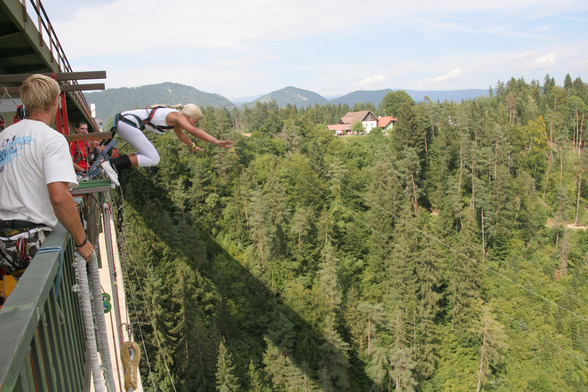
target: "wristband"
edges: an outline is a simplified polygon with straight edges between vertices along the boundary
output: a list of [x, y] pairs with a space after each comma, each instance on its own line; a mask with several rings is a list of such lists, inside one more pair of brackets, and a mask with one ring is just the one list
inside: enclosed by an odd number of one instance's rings
[[79, 248], [84, 246], [88, 241], [87, 236], [82, 243], [78, 245], [79, 244], [75, 244], [76, 247]]
[[194, 149], [196, 146], [195, 142], [193, 142], [191, 149]]

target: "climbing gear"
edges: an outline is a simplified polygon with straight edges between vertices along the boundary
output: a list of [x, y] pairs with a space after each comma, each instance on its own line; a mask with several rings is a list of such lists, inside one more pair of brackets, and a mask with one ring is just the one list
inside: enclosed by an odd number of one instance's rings
[[0, 220], [0, 234], [6, 237], [10, 237], [25, 231], [34, 229], [46, 226], [47, 225], [41, 224], [37, 224], [33, 222], [22, 220]]
[[123, 365], [124, 371], [124, 389], [127, 390], [132, 387], [134, 391], [138, 386], [138, 374], [139, 376], [138, 366], [140, 359], [140, 352], [139, 345], [135, 342], [130, 342], [128, 341], [123, 343], [121, 350], [121, 360]]
[[22, 275], [41, 246], [51, 229], [45, 225], [41, 225], [26, 221], [14, 220], [4, 221], [0, 220], [0, 267], [13, 276], [18, 277]]
[[107, 144], [105, 149], [100, 153], [98, 155], [94, 160], [87, 172], [85, 178], [96, 178], [102, 169], [100, 165], [105, 161], [110, 158], [108, 153], [112, 148], [112, 156], [115, 157], [115, 150], [117, 146], [117, 142], [114, 138], [116, 130], [114, 125], [111, 131], [112, 133], [112, 138]]
[[14, 124], [26, 118], [26, 111], [24, 105], [18, 105], [17, 108], [16, 113], [13, 118], [13, 124]]
[[85, 149], [86, 147], [86, 153], [87, 151], [87, 146], [86, 142], [81, 141], [83, 142], [77, 141], [79, 142], [71, 142], [74, 144], [75, 148], [75, 152], [73, 158], [74, 162], [77, 164], [81, 162], [82, 161], [86, 161], [87, 163], [88, 156], [87, 158], [88, 154], [87, 153], [84, 157], [84, 152], [80, 146], [80, 142]]

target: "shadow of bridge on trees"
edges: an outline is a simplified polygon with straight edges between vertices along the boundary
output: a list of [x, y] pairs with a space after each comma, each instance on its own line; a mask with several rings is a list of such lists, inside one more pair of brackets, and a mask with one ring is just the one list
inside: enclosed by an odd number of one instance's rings
[[[146, 169], [133, 169], [126, 172], [123, 184], [125, 201], [140, 215], [146, 227], [154, 233], [156, 237], [188, 259], [193, 261], [193, 267], [203, 276], [212, 282], [225, 308], [216, 321], [216, 326], [221, 335], [226, 338], [226, 344], [233, 357], [235, 365], [247, 367], [251, 359], [259, 366], [266, 348], [265, 338], [270, 340], [280, 351], [282, 355], [287, 357], [316, 388], [322, 390], [318, 369], [320, 364], [330, 359], [353, 355], [330, 342], [324, 334], [281, 300], [280, 295], [269, 288], [224, 249], [207, 233], [197, 230], [198, 239], [192, 240], [197, 224], [168, 197], [164, 188], [157, 183], [151, 175], [156, 168]], [[369, 379], [365, 372], [365, 364], [355, 357], [351, 357], [347, 373], [351, 388], [359, 383], [364, 385]], [[173, 230], [167, 230], [156, 222], [160, 221], [163, 214], [167, 214], [176, 226]], [[237, 308], [239, 314], [247, 314], [246, 319], [236, 319], [225, 306], [230, 300]], [[160, 211], [150, 210], [148, 201], [156, 201]], [[195, 243], [206, 243], [206, 249], [195, 248]], [[177, 234], [187, 232], [187, 241], [183, 241], [183, 234]], [[217, 347], [219, 342], [211, 342]]]

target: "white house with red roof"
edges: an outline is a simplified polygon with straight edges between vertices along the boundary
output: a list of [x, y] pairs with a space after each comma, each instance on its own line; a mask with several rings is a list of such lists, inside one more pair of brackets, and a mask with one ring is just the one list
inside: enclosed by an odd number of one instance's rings
[[394, 125], [397, 120], [395, 117], [391, 116], [380, 116], [382, 117], [378, 117], [378, 127], [381, 128], [384, 133], [388, 133], [392, 129]]
[[361, 122], [365, 133], [369, 133], [372, 129], [378, 126], [378, 118], [372, 112], [368, 110], [369, 111], [349, 112], [343, 116], [340, 120], [338, 124], [328, 125], [328, 129], [333, 130], [338, 135], [348, 134], [352, 133], [352, 129], [353, 125], [357, 122]]

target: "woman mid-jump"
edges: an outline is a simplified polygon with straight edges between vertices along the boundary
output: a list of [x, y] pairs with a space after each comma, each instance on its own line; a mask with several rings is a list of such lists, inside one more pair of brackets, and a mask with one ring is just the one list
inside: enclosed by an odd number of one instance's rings
[[159, 154], [153, 145], [144, 134], [145, 129], [159, 134], [163, 134], [173, 129], [177, 137], [190, 147], [191, 151], [202, 150], [189, 137], [184, 131], [199, 139], [209, 142], [222, 147], [230, 148], [233, 142], [228, 140], [220, 141], [196, 126], [202, 117], [202, 113], [198, 106], [191, 104], [187, 104], [179, 109], [161, 106], [127, 111], [121, 113], [116, 116], [114, 126], [118, 135], [135, 149], [136, 153], [121, 156], [102, 163], [102, 168], [114, 184], [119, 185], [118, 174], [123, 170], [132, 166], [144, 167], [157, 165], [160, 160]]

